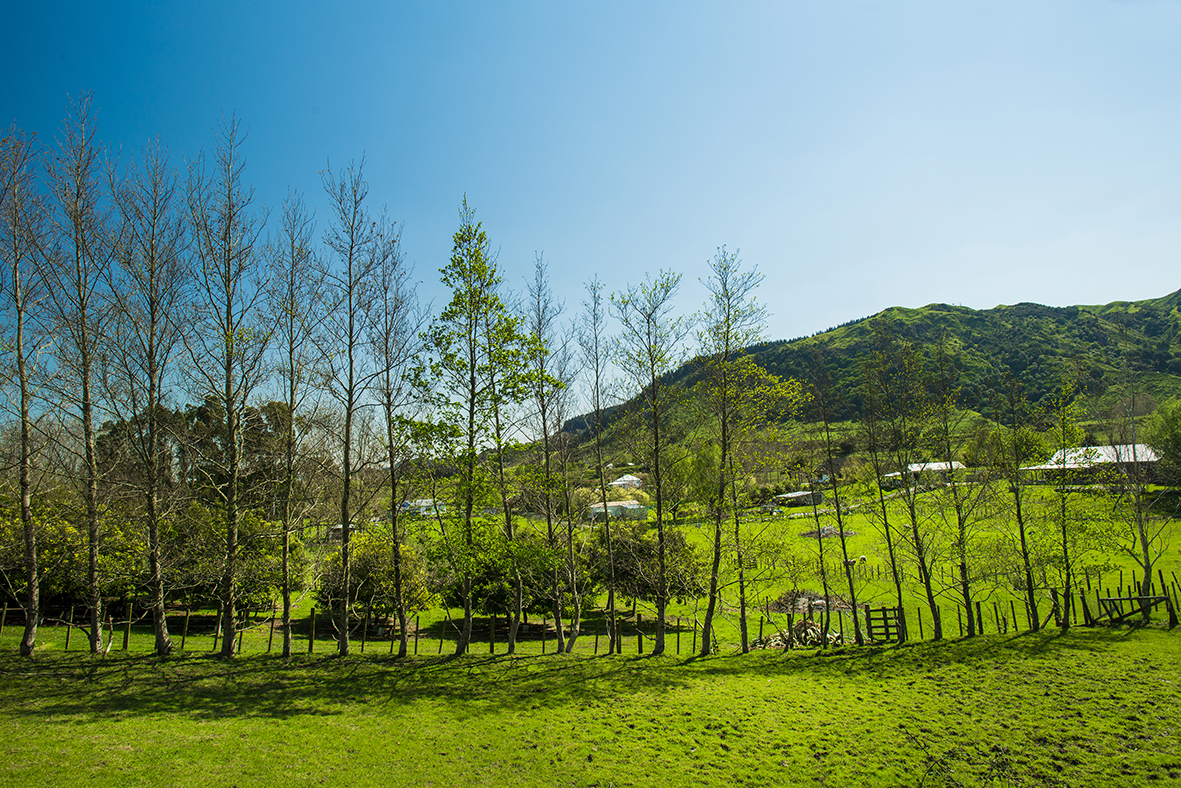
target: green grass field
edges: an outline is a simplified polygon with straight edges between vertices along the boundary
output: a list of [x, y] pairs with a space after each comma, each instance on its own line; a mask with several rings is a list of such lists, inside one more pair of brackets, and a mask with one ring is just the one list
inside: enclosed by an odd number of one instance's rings
[[46, 647], [32, 661], [19, 658], [5, 639], [0, 656], [0, 785], [242, 786], [249, 785], [737, 785], [864, 786], [1009, 785], [1116, 786], [1181, 784], [1181, 632], [1152, 628], [1078, 630], [891, 646], [727, 655], [704, 659], [624, 656], [469, 656], [465, 658], [299, 655], [289, 662], [261, 654], [226, 661], [193, 653], [163, 661], [133, 652], [97, 658]]

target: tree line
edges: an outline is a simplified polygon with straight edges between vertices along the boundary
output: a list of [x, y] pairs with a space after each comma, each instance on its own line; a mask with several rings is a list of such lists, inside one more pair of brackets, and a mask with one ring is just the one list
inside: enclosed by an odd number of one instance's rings
[[[906, 566], [915, 568], [939, 638], [936, 573], [953, 565], [971, 633], [978, 537], [1007, 487], [1024, 560], [1022, 589], [1036, 621], [1039, 601], [1020, 469], [1080, 440], [1077, 393], [1065, 382], [1051, 407], [1034, 408], [1024, 399], [1019, 373], [999, 379], [987, 428], [967, 430], [952, 343], [927, 357], [894, 325], [879, 320], [860, 371], [857, 447], [873, 477], [861, 492], [841, 467], [850, 443], [835, 424], [843, 399], [821, 354], [799, 380], [781, 380], [756, 364], [747, 350], [763, 340], [767, 310], [755, 297], [763, 277], [722, 246], [709, 263], [706, 305], [695, 315], [677, 315], [674, 305], [683, 275], [666, 270], [614, 292], [592, 277], [575, 312], [554, 294], [543, 256], [523, 292], [512, 293], [476, 211], [462, 200], [450, 258], [438, 271], [451, 299], [435, 314], [419, 302], [396, 222], [370, 200], [363, 160], [320, 173], [329, 208], [323, 225], [294, 191], [271, 217], [248, 185], [238, 119], [222, 120], [211, 157], [201, 154], [178, 170], [158, 141], [124, 163], [113, 162], [98, 141], [91, 98], [75, 101], [55, 145], [45, 146], [13, 126], [0, 140], [0, 243], [4, 264], [4, 527], [0, 558], [6, 593], [26, 610], [21, 654], [32, 655], [45, 595], [84, 602], [90, 651], [104, 650], [104, 605], [131, 595], [148, 599], [157, 655], [172, 652], [166, 609], [180, 600], [217, 603], [223, 656], [233, 656], [243, 609], [280, 597], [284, 655], [290, 655], [292, 597], [310, 589], [332, 613], [339, 652], [346, 656], [362, 610], [378, 609], [397, 625], [400, 655], [407, 654], [408, 616], [437, 598], [463, 610], [456, 653], [468, 651], [476, 612], [504, 613], [511, 654], [527, 612], [539, 609], [554, 622], [559, 650], [573, 650], [588, 601], [604, 595], [609, 649], [619, 651], [618, 605], [626, 597], [655, 605], [654, 654], [664, 652], [668, 604], [685, 595], [706, 598], [701, 650], [709, 655], [724, 601], [737, 607], [742, 649], [749, 649], [748, 608], [764, 603], [747, 568], [764, 547], [747, 522], [759, 472], [772, 469], [829, 494], [858, 644], [858, 587], [844, 525], [853, 495], [875, 511], [900, 609]], [[1129, 476], [1120, 486], [1134, 498], [1133, 554], [1150, 583], [1161, 540], [1160, 524], [1146, 513], [1145, 479]], [[637, 522], [611, 516], [613, 461], [627, 457], [643, 468], [648, 517]], [[1067, 606], [1080, 533], [1071, 503], [1077, 492], [1064, 466], [1055, 489]], [[970, 455], [988, 472], [937, 485], [906, 472], [914, 463], [959, 461]], [[680, 522], [687, 501], [707, 525], [706, 556], [700, 561]], [[814, 507], [826, 612], [830, 593], [820, 509]], [[687, 360], [695, 366], [690, 387], [673, 374]], [[881, 482], [893, 472], [900, 482], [891, 492]], [[593, 503], [603, 522], [584, 522]]]

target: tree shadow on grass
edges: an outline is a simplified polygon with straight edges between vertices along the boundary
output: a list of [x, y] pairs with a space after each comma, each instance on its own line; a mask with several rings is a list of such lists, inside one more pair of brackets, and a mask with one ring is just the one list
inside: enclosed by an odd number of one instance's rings
[[100, 659], [83, 653], [53, 654], [30, 660], [0, 655], [0, 705], [8, 714], [77, 722], [145, 715], [175, 715], [197, 719], [248, 717], [279, 719], [296, 717], [345, 715], [365, 709], [391, 709], [420, 702], [443, 703], [460, 719], [541, 709], [597, 707], [609, 713], [613, 700], [640, 693], [660, 694], [729, 677], [779, 678], [804, 680], [841, 676], [872, 682], [928, 675], [951, 664], [996, 670], [1007, 663], [1053, 662], [1069, 654], [1100, 654], [1113, 651], [1135, 634], [1131, 631], [1099, 629], [1065, 633], [1059, 631], [917, 643], [707, 657], [577, 656], [570, 655], [397, 657], [298, 655], [288, 660], [265, 654], [226, 659], [202, 655], [160, 659], [150, 656], [108, 656]]

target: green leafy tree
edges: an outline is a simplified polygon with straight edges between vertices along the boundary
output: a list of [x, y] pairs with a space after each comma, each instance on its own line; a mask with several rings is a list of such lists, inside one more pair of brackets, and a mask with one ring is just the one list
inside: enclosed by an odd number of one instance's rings
[[1046, 458], [1045, 446], [1040, 434], [1033, 428], [1034, 412], [1024, 393], [1024, 388], [1019, 377], [1010, 370], [1003, 376], [997, 393], [995, 407], [998, 425], [992, 432], [987, 453], [988, 462], [994, 472], [1007, 486], [1013, 501], [1013, 512], [1022, 562], [1023, 591], [1034, 631], [1040, 628], [1038, 601], [1034, 579], [1034, 560], [1029, 528], [1029, 512], [1023, 468]]
[[475, 567], [478, 556], [477, 531], [477, 505], [488, 497], [491, 481], [481, 467], [480, 453], [496, 436], [496, 414], [522, 400], [525, 391], [508, 383], [524, 375], [515, 363], [528, 339], [498, 293], [503, 281], [486, 235], [464, 197], [460, 213], [460, 227], [454, 235], [450, 262], [440, 270], [442, 283], [451, 290], [452, 298], [423, 337], [431, 358], [429, 373], [420, 375], [420, 383], [430, 391], [437, 423], [454, 427], [451, 439], [441, 442], [449, 454], [446, 460], [458, 470], [451, 486], [451, 506], [436, 518], [443, 527], [449, 560], [460, 577], [465, 618], [456, 647], [457, 656], [466, 653], [471, 640]]
[[1160, 476], [1174, 484], [1181, 484], [1181, 397], [1166, 402], [1158, 408], [1148, 425], [1146, 432], [1147, 443], [1153, 448], [1159, 458]]
[[706, 283], [710, 294], [699, 322], [698, 336], [702, 355], [701, 381], [695, 387], [696, 400], [702, 408], [703, 442], [707, 448], [697, 452], [698, 466], [709, 465], [696, 475], [709, 477], [703, 499], [713, 524], [709, 593], [702, 638], [702, 656], [710, 654], [714, 643], [712, 630], [720, 596], [720, 574], [723, 551], [723, 528], [729, 517], [733, 527], [733, 548], [737, 556], [739, 616], [742, 651], [749, 651], [747, 624], [747, 587], [738, 504], [739, 477], [745, 472], [738, 458], [742, 448], [773, 417], [781, 417], [795, 411], [803, 397], [800, 385], [793, 381], [784, 382], [766, 372], [745, 353], [745, 348], [757, 342], [764, 330], [767, 309], [755, 300], [754, 293], [764, 278], [756, 269], [743, 272], [737, 254], [720, 247], [710, 263], [712, 275]]

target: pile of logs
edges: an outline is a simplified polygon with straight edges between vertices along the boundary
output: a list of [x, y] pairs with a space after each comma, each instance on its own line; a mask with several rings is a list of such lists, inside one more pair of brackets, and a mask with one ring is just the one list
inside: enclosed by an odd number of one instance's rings
[[[772, 648], [785, 649], [795, 647], [818, 647], [823, 645], [823, 635], [820, 625], [810, 619], [802, 619], [790, 628], [790, 638], [779, 632], [757, 640], [752, 644], [752, 648], [760, 648], [767, 649]], [[829, 645], [845, 645], [840, 633], [830, 631], [827, 637]]]

